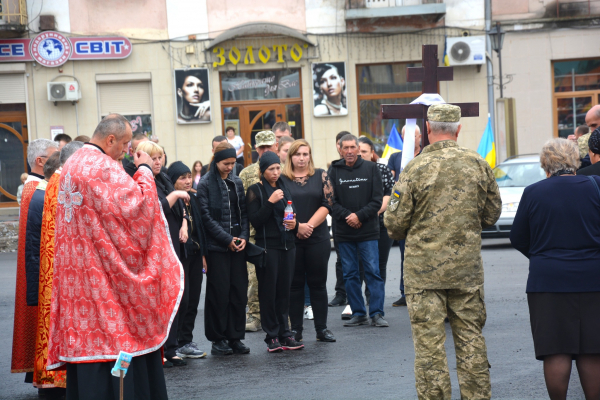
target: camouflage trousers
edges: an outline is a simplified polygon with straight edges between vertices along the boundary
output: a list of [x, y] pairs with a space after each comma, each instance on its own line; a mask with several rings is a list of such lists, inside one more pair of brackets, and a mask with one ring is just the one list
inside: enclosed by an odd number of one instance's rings
[[[248, 313], [253, 314], [256, 318], [260, 319], [260, 309], [258, 295], [258, 283], [255, 266], [251, 263], [247, 263], [248, 279], [248, 288], [247, 292], [248, 300]], [[250, 242], [255, 243], [254, 237], [250, 237]]]
[[486, 346], [482, 331], [486, 321], [486, 310], [484, 300], [483, 285], [467, 289], [417, 289], [406, 287], [405, 290], [415, 350], [415, 368], [416, 388], [419, 399], [451, 399], [451, 384], [444, 344], [446, 339], [444, 318], [448, 317], [452, 331], [455, 347], [458, 379], [460, 388], [461, 399], [491, 399], [491, 388]]

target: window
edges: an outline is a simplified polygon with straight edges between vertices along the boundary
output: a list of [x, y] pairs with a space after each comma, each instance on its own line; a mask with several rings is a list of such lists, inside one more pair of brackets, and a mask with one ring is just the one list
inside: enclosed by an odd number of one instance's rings
[[557, 61], [553, 63], [554, 107], [555, 136], [562, 137], [566, 137], [574, 133], [575, 129], [579, 126], [585, 124], [585, 116], [591, 107], [600, 103], [600, 59], [585, 59], [587, 60]]
[[138, 73], [134, 74], [108, 74], [97, 75], [96, 79], [98, 90], [98, 103], [100, 119], [111, 113], [117, 113], [123, 115], [130, 121], [133, 134], [140, 133], [144, 133], [148, 136], [152, 136], [152, 98], [151, 77], [150, 73]]
[[394, 125], [399, 133], [405, 124], [405, 120], [382, 120], [381, 115], [381, 104], [408, 104], [421, 94], [421, 82], [406, 82], [406, 72], [408, 67], [420, 67], [422, 63], [398, 63], [394, 64], [357, 65], [357, 76], [360, 134], [368, 137], [374, 142], [376, 153], [381, 156]]

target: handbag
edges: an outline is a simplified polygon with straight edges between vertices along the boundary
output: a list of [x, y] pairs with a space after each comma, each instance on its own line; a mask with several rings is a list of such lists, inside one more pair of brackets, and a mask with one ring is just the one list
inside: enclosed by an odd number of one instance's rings
[[[255, 267], [260, 268], [264, 267], [266, 260], [266, 232], [263, 224], [263, 236], [265, 240], [265, 248], [256, 245], [248, 241], [245, 248], [246, 252], [246, 261], [250, 263], [255, 265]], [[260, 197], [261, 206], [262, 208], [263, 202], [262, 191], [261, 191], [260, 186], [258, 189]]]

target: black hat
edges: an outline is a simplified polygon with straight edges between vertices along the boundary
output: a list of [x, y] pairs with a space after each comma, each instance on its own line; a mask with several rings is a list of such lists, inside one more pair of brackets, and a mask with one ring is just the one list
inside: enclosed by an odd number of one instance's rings
[[277, 163], [278, 164], [280, 163], [280, 159], [278, 155], [272, 152], [268, 151], [268, 152], [263, 153], [259, 161], [259, 166], [261, 173], [262, 173], [272, 165]]
[[592, 132], [589, 138], [588, 143], [589, 150], [596, 154], [600, 154], [600, 127], [598, 128]]
[[183, 163], [180, 161], [176, 161], [170, 165], [167, 171], [167, 175], [168, 175], [172, 183], [175, 184], [176, 182], [181, 176], [191, 172], [189, 168]]

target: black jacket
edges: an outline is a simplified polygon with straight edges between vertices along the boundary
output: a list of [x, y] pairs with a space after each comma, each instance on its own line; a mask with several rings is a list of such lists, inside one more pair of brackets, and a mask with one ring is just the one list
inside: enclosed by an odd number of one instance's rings
[[195, 255], [199, 252], [203, 256], [207, 256], [207, 248], [206, 235], [201, 217], [200, 202], [194, 193], [189, 192], [190, 198], [190, 204], [188, 208], [188, 240], [185, 244], [186, 257], [190, 257]]
[[[222, 211], [222, 215], [220, 220], [215, 220], [210, 213], [209, 179], [214, 172], [211, 170], [201, 178], [197, 191], [197, 197], [199, 201], [202, 221], [206, 234], [207, 250], [211, 251], [226, 252], [230, 243], [233, 239], [233, 235], [230, 232], [230, 219], [229, 196], [225, 182], [219, 178], [221, 186], [221, 194], [222, 202], [220, 206]], [[248, 217], [246, 209], [246, 203], [243, 185], [241, 179], [231, 173], [226, 179], [234, 183], [238, 200], [237, 204], [238, 216], [242, 233], [238, 237], [247, 241], [249, 238], [249, 230]]]
[[27, 221], [26, 232], [25, 258], [26, 262], [26, 302], [28, 306], [38, 306], [39, 282], [40, 252], [41, 233], [41, 229], [45, 194], [45, 190], [36, 190], [30, 202]]
[[575, 173], [578, 175], [583, 175], [587, 176], [594, 175], [600, 176], [600, 162], [597, 162], [599, 163], [589, 165], [589, 166], [580, 169]]
[[[334, 190], [334, 197], [332, 211], [332, 218], [335, 225], [334, 237], [338, 242], [379, 240], [379, 227], [378, 212], [381, 208], [383, 196], [383, 188], [381, 175], [375, 163], [359, 158], [352, 167], [348, 167], [344, 159], [333, 162], [329, 171], [329, 176]], [[362, 224], [361, 228], [357, 229], [350, 227], [345, 220], [350, 213], [355, 213]]]

